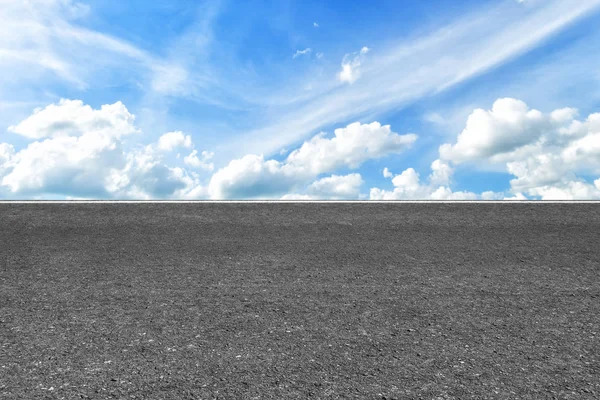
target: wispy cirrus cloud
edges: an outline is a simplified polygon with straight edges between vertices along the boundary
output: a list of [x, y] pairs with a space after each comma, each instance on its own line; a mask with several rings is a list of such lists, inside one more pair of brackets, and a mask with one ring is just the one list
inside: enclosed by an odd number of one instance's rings
[[481, 74], [530, 50], [579, 19], [599, 9], [600, 0], [584, 0], [576, 4], [559, 0], [549, 0], [524, 9], [515, 4], [504, 3], [490, 6], [462, 17], [453, 23], [422, 37], [405, 39], [399, 43], [378, 46], [378, 51], [361, 64], [361, 77], [351, 85], [336, 84], [334, 73], [318, 82], [313, 82], [313, 86], [324, 88], [313, 95], [303, 97], [293, 106], [282, 108], [278, 114], [273, 107], [272, 119], [259, 125], [251, 132], [242, 134], [221, 147], [222, 154], [240, 155], [235, 150], [243, 148], [250, 152], [271, 154], [298, 141], [322, 127], [367, 115], [372, 117], [411, 103], [425, 96], [441, 92]]
[[[169, 50], [158, 52], [154, 49], [146, 49], [127, 40], [87, 27], [88, 14], [92, 14], [95, 10], [81, 0], [34, 0], [26, 1], [0, 0], [0, 73], [11, 78], [0, 82], [0, 87], [5, 95], [16, 92], [21, 87], [60, 85], [82, 91], [99, 88], [99, 81], [103, 86], [119, 85], [142, 90], [147, 100], [162, 96], [173, 96], [183, 98], [196, 98], [208, 104], [228, 105], [224, 98], [230, 99], [236, 96], [227, 93], [228, 89], [207, 60], [212, 39], [211, 23], [218, 14], [220, 1], [213, 0], [202, 3], [196, 10], [198, 17], [175, 38], [169, 40]], [[1, 97], [0, 101], [10, 101]]]
[[309, 55], [312, 51], [312, 49], [311, 48], [307, 48], [303, 50], [297, 50], [293, 56], [294, 60], [295, 59], [300, 56]]
[[[99, 70], [108, 66], [115, 68], [120, 64], [127, 62], [151, 71], [155, 68], [165, 68], [165, 63], [141, 49], [123, 40], [85, 28], [80, 24], [90, 10], [89, 6], [74, 0], [43, 0], [19, 1], [3, 0], [0, 9], [0, 67], [5, 70], [19, 68], [20, 72], [11, 74], [18, 81], [25, 80], [29, 81], [34, 78], [34, 74], [28, 74], [21, 68], [25, 64], [52, 73], [58, 78], [84, 89], [90, 85], [89, 79]], [[93, 59], [94, 63], [86, 62]], [[41, 76], [42, 80], [48, 76]]]

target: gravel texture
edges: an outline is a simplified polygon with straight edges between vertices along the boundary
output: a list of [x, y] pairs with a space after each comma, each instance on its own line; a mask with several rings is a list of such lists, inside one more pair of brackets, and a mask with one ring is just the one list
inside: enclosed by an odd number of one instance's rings
[[327, 398], [386, 399], [600, 399], [600, 204], [337, 204], [333, 203], [247, 204], [144, 204], [0, 204], [0, 399], [282, 399]]

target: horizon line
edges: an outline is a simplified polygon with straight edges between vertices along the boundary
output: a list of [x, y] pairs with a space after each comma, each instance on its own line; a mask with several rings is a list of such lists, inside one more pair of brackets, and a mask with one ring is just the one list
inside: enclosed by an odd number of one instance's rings
[[359, 204], [394, 204], [445, 203], [470, 203], [493, 204], [536, 203], [534, 204], [556, 204], [575, 203], [579, 204], [594, 203], [600, 204], [600, 200], [534, 200], [528, 199], [526, 200], [0, 200], [0, 204], [71, 204], [116, 203], [128, 204], [139, 203], [175, 203], [187, 204], [200, 203], [228, 203], [232, 204], [241, 203], [264, 203], [285, 204], [296, 203], [300, 204], [307, 203], [331, 203], [350, 204], [354, 203]]

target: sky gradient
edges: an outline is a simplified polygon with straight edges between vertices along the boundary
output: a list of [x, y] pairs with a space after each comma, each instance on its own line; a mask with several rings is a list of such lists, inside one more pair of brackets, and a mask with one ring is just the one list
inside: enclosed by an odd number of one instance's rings
[[336, 0], [206, 1], [0, 0], [0, 199], [230, 199], [491, 200], [514, 199], [569, 200], [600, 199], [600, 30], [600, 0], [391, 1], [351, 2]]

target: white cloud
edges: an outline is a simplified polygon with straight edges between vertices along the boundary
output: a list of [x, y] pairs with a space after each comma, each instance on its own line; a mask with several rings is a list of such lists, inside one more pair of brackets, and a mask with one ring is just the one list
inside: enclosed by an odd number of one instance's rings
[[54, 192], [62, 190], [74, 190], [84, 193], [104, 193], [101, 177], [111, 168], [123, 165], [121, 138], [126, 135], [138, 132], [133, 124], [134, 118], [122, 103], [118, 102], [111, 105], [104, 105], [97, 111], [77, 100], [62, 100], [57, 104], [52, 104], [43, 109], [36, 109], [32, 115], [17, 125], [9, 127], [9, 131], [16, 133], [31, 139], [46, 139], [33, 142], [12, 156], [8, 163], [4, 163], [4, 169], [9, 171], [3, 178], [1, 183], [9, 188], [13, 193], [24, 192], [30, 193], [47, 190]]
[[394, 191], [387, 191], [377, 188], [371, 188], [370, 193], [370, 200], [390, 200], [405, 199], [424, 198], [426, 192], [419, 183], [419, 177], [417, 172], [413, 169], [409, 168], [393, 178], [392, 182], [394, 186]]
[[[483, 197], [472, 192], [464, 191], [453, 192], [451, 189], [445, 186], [442, 186], [438, 188], [433, 192], [428, 197], [433, 200], [477, 200]], [[485, 195], [490, 195], [487, 191]]]
[[[179, 167], [166, 165], [159, 149], [161, 142], [129, 151], [125, 149], [124, 137], [140, 131], [133, 125], [134, 117], [121, 102], [107, 105], [95, 110], [79, 101], [61, 100], [60, 102], [35, 111], [31, 116], [10, 129], [28, 138], [37, 139], [18, 151], [6, 143], [0, 143], [0, 186], [16, 196], [43, 196], [53, 194], [75, 197], [110, 198], [161, 198], [173, 196], [187, 196], [191, 193], [202, 193], [199, 178]], [[192, 146], [190, 137], [173, 141], [174, 136], [180, 139], [180, 135], [168, 135], [161, 137], [164, 143]]]
[[15, 152], [13, 146], [7, 143], [0, 143], [0, 182], [3, 177], [8, 169]]
[[14, 153], [14, 147], [11, 145], [7, 143], [0, 143], [0, 162], [4, 163], [9, 161], [12, 157]]
[[202, 158], [198, 157], [198, 150], [193, 150], [188, 156], [184, 157], [184, 163], [195, 168], [198, 168], [210, 171], [214, 170], [214, 164], [207, 162], [214, 156], [213, 152], [202, 151], [201, 156]]
[[513, 99], [498, 99], [490, 111], [477, 109], [469, 116], [466, 127], [458, 137], [455, 144], [445, 144], [440, 147], [440, 158], [458, 164], [468, 162], [476, 164], [504, 165], [507, 172], [516, 177], [510, 181], [512, 193], [524, 194], [550, 200], [563, 199], [567, 200], [571, 199], [600, 198], [597, 187], [581, 178], [582, 173], [600, 175], [600, 114], [590, 114], [584, 122], [576, 119], [578, 111], [572, 108], [558, 109], [546, 114], [536, 110], [530, 110], [524, 102]]
[[282, 196], [280, 200], [298, 200], [302, 201], [309, 200], [332, 200], [355, 199], [361, 199], [360, 187], [364, 182], [359, 173], [354, 173], [343, 176], [333, 175], [317, 180], [308, 186], [305, 194], [295, 193], [289, 193]]
[[537, 186], [528, 190], [529, 194], [533, 196], [538, 196], [543, 200], [581, 200], [600, 199], [600, 187], [598, 187], [598, 180], [595, 181], [594, 184], [590, 184], [581, 180], [577, 180], [575, 181], [570, 181], [562, 182], [553, 185]]
[[360, 174], [356, 173], [343, 176], [333, 175], [320, 179], [312, 183], [307, 189], [308, 194], [319, 198], [338, 199], [354, 199], [358, 198], [360, 191], [360, 187], [364, 182]]
[[307, 48], [303, 50], [297, 50], [293, 56], [294, 59], [300, 56], [305, 55], [309, 55], [312, 51], [312, 49], [311, 48]]
[[383, 171], [383, 176], [386, 178], [392, 178], [393, 174], [391, 173], [387, 167], [385, 167]]
[[419, 175], [413, 168], [408, 168], [400, 174], [392, 178], [392, 183], [396, 189], [394, 191], [396, 195], [399, 194], [401, 198], [423, 198], [425, 193], [426, 188], [421, 185]]
[[430, 181], [432, 184], [443, 185], [450, 185], [450, 179], [453, 173], [452, 167], [447, 163], [439, 159], [434, 161], [431, 165], [432, 172], [430, 176]]
[[412, 168], [408, 168], [400, 174], [394, 176], [386, 167], [385, 172], [385, 177], [392, 177], [393, 190], [386, 190], [379, 188], [370, 188], [370, 200], [474, 200], [481, 199], [488, 200], [500, 198], [501, 194], [489, 191], [479, 195], [473, 192], [461, 191], [456, 192], [452, 191], [448, 185], [453, 171], [447, 164], [439, 160], [435, 160], [431, 165], [432, 172], [429, 178], [429, 183], [425, 183], [421, 182], [419, 174]]
[[165, 164], [160, 153], [155, 151], [153, 145], [148, 145], [141, 150], [137, 150], [124, 154], [127, 163], [121, 168], [113, 168], [105, 178], [104, 185], [112, 197], [124, 198], [146, 199], [184, 196], [186, 192], [196, 189], [199, 184], [198, 180], [179, 167], [172, 167]]
[[577, 127], [583, 127], [588, 130], [583, 136], [569, 143], [564, 149], [562, 153], [563, 160], [568, 163], [583, 163], [595, 166], [596, 170], [600, 171], [600, 123], [595, 128], [591, 122], [597, 122], [600, 118], [600, 114], [594, 114], [588, 118], [587, 123], [579, 123]]
[[459, 135], [455, 145], [444, 144], [439, 148], [441, 158], [459, 163], [466, 161], [484, 158], [490, 158], [494, 156], [511, 152], [522, 146], [536, 142], [545, 131], [553, 128], [553, 121], [549, 118], [545, 118], [542, 113], [536, 110], [529, 110], [525, 103], [515, 99], [506, 98], [495, 101], [491, 110], [476, 109], [468, 118], [466, 127]]
[[575, 175], [563, 161], [560, 156], [548, 153], [540, 153], [528, 157], [523, 160], [506, 162], [506, 170], [517, 178], [511, 180], [511, 186], [514, 191], [524, 192], [536, 187], [556, 184], [565, 179], [574, 179]]
[[73, 136], [79, 136], [92, 133], [99, 136], [110, 137], [117, 137], [137, 132], [133, 125], [134, 117], [120, 101], [110, 105], [104, 105], [98, 110], [94, 110], [88, 105], [84, 105], [82, 101], [61, 99], [58, 104], [52, 104], [42, 109], [36, 109], [32, 115], [15, 126], [9, 126], [8, 131], [33, 139], [50, 138]]
[[504, 197], [503, 200], [528, 200], [528, 198], [526, 196], [519, 192], [520, 193], [516, 193], [516, 195], [511, 197]]
[[31, 143], [24, 149], [15, 154], [9, 165], [11, 171], [3, 177], [2, 185], [6, 186], [14, 193], [28, 193], [45, 192], [58, 193], [62, 192], [69, 193], [73, 191], [85, 195], [92, 194], [105, 195], [102, 176], [107, 173], [111, 167], [119, 167], [123, 165], [123, 159], [119, 141], [114, 138], [104, 138], [91, 134], [85, 134], [79, 137], [60, 137]]
[[[289, 154], [283, 162], [275, 160], [265, 160], [262, 155], [248, 155], [232, 161], [225, 167], [216, 172], [211, 179], [208, 190], [212, 198], [218, 199], [229, 198], [241, 198], [263, 196], [281, 196], [310, 181], [321, 174], [333, 172], [341, 168], [356, 169], [367, 160], [380, 158], [392, 154], [398, 154], [410, 147], [417, 137], [415, 134], [399, 135], [391, 131], [389, 125], [383, 126], [377, 122], [369, 124], [352, 123], [345, 128], [335, 129], [333, 138], [326, 138], [324, 133], [320, 133]], [[327, 184], [332, 184], [336, 178], [317, 183], [310, 190], [314, 190]], [[356, 183], [356, 176], [351, 175], [351, 179]]]
[[287, 158], [287, 163], [296, 167], [308, 170], [315, 174], [328, 172], [344, 166], [356, 168], [368, 159], [377, 159], [392, 154], [399, 154], [411, 146], [417, 140], [417, 135], [413, 134], [399, 135], [391, 131], [390, 126], [375, 122], [368, 124], [361, 124], [357, 122], [351, 124], [344, 128], [335, 129], [333, 138], [327, 139], [324, 133], [320, 133], [304, 143], [300, 148], [293, 151]]
[[247, 155], [239, 159], [233, 160], [225, 167], [217, 171], [211, 178], [208, 189], [211, 199], [240, 199], [256, 197], [264, 198], [284, 194], [300, 181], [310, 177], [307, 173], [303, 174], [293, 167], [275, 160], [265, 160], [262, 155]]
[[159, 138], [157, 146], [159, 150], [166, 151], [168, 152], [181, 147], [188, 148], [192, 148], [192, 140], [190, 135], [185, 135], [180, 131], [175, 131], [173, 132], [169, 132], [163, 135]]
[[316, 22], [313, 22], [313, 26], [316, 28], [320, 27], [318, 26], [320, 25]]
[[503, 193], [499, 193], [492, 191], [486, 191], [481, 193], [481, 199], [484, 200], [502, 200], [505, 198]]
[[342, 69], [338, 74], [339, 81], [352, 84], [360, 77], [361, 73], [361, 66], [365, 59], [365, 55], [370, 51], [367, 47], [363, 47], [358, 53], [350, 53], [345, 55], [342, 61], [341, 65]]
[[280, 199], [280, 200], [299, 201], [321, 200], [323, 200], [315, 196], [304, 194], [290, 193], [283, 195]]

